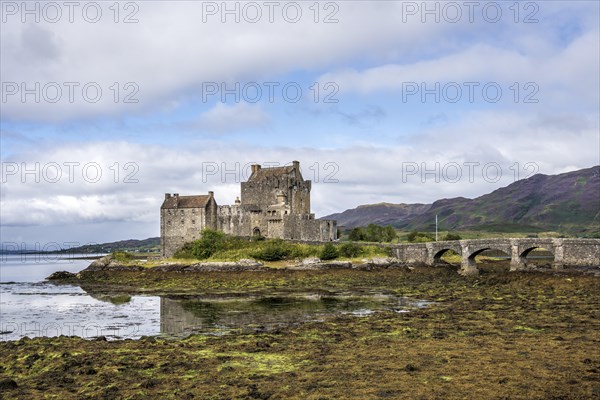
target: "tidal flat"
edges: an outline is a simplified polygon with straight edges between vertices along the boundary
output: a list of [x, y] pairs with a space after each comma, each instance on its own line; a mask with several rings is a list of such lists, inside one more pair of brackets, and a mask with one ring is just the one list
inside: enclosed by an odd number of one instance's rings
[[0, 342], [0, 399], [49, 398], [72, 399], [379, 399], [591, 399], [600, 397], [600, 277], [574, 271], [508, 272], [507, 265], [500, 262], [482, 266], [479, 277], [462, 277], [451, 267], [384, 268], [369, 270], [334, 269], [330, 270], [177, 273], [150, 271], [106, 271], [82, 276], [77, 282], [87, 292], [106, 295], [131, 294], [227, 296], [292, 291], [379, 291], [430, 302], [428, 306], [401, 313], [385, 310], [362, 316], [344, 314], [269, 329], [260, 326], [224, 335], [195, 334], [184, 338], [146, 337], [139, 340], [93, 340], [71, 337], [39, 338]]

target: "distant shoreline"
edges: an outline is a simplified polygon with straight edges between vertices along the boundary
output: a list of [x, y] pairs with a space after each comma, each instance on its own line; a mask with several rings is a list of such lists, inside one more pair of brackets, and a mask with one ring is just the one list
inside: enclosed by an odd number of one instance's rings
[[54, 256], [69, 255], [78, 254], [78, 256], [70, 257], [68, 259], [83, 260], [92, 260], [100, 258], [109, 254], [107, 253], [98, 253], [94, 255], [80, 255], [85, 253], [60, 252], [4, 252], [0, 254], [0, 256], [46, 256], [50, 255]]

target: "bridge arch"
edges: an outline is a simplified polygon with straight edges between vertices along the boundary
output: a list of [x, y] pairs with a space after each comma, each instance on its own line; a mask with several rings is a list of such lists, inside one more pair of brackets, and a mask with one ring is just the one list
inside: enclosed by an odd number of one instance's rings
[[549, 246], [545, 244], [537, 244], [535, 245], [520, 247], [518, 257], [518, 262], [521, 266], [526, 268], [534, 259], [529, 257], [533, 253], [538, 252], [543, 253], [539, 256], [542, 261], [546, 261], [543, 263], [552, 265], [555, 261], [555, 251], [554, 246]]
[[456, 249], [448, 248], [444, 248], [442, 249], [437, 251], [433, 256], [433, 263], [436, 264], [442, 264], [446, 262], [441, 258], [445, 255], [454, 253], [460, 256], [462, 252], [460, 251], [457, 252]]
[[458, 241], [442, 241], [438, 242], [431, 242], [427, 243], [428, 258], [428, 263], [431, 265], [441, 264], [445, 264], [446, 262], [442, 260], [442, 257], [449, 252], [453, 252], [458, 255], [462, 257], [463, 251], [462, 247]]
[[499, 252], [508, 259], [511, 260], [513, 255], [512, 246], [508, 240], [500, 239], [491, 239], [489, 240], [470, 240], [462, 241], [463, 250], [463, 254], [460, 273], [466, 275], [477, 275], [479, 271], [476, 258], [486, 251], [495, 250]]
[[[510, 249], [502, 248], [502, 246], [495, 246], [491, 247], [484, 247], [472, 252], [468, 255], [468, 259], [472, 261], [474, 263], [476, 263], [476, 257], [481, 256], [479, 255], [484, 255], [485, 252], [495, 251], [501, 253], [502, 257], [506, 257], [508, 259], [512, 258], [511, 257], [511, 253]], [[498, 256], [497, 254], [495, 255], [487, 255], [490, 257]]]

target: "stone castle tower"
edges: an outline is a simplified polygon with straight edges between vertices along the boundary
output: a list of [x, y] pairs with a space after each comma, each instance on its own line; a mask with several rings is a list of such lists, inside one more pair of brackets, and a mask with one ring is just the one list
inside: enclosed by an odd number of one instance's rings
[[259, 165], [252, 165], [252, 172], [247, 182], [241, 182], [241, 199], [237, 198], [234, 205], [218, 206], [214, 198], [214, 193], [210, 192], [206, 195], [184, 196], [177, 194], [166, 194], [161, 209], [161, 256], [170, 258], [184, 243], [198, 239], [202, 230], [208, 228], [220, 230], [227, 234], [238, 236], [256, 236], [261, 235], [268, 238], [314, 241], [331, 241], [337, 238], [336, 220], [315, 220], [314, 214], [310, 213], [310, 199], [311, 181], [303, 179], [298, 161], [294, 161], [291, 166], [263, 168]]

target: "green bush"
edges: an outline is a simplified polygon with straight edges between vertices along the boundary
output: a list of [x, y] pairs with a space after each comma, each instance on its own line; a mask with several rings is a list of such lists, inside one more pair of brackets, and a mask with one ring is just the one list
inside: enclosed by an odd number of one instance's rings
[[365, 228], [356, 228], [352, 229], [349, 235], [349, 240], [354, 241], [365, 241], [366, 239], [366, 233], [364, 229]]
[[456, 240], [460, 240], [462, 239], [460, 235], [451, 233], [447, 233], [443, 238], [442, 240], [449, 241]]
[[177, 250], [173, 256], [173, 258], [182, 259], [190, 259], [195, 258], [192, 251], [193, 251], [193, 246], [194, 242], [188, 242], [183, 245], [179, 250]]
[[407, 238], [409, 242], [428, 242], [436, 240], [430, 235], [426, 233], [417, 231], [412, 231], [412, 232], [408, 234]]
[[361, 246], [353, 243], [344, 243], [340, 248], [339, 252], [341, 256], [349, 258], [353, 258], [358, 257], [362, 255], [363, 251]]
[[335, 259], [339, 257], [339, 252], [336, 246], [331, 243], [326, 243], [323, 247], [323, 248], [319, 256], [320, 259], [325, 260], [330, 260]]
[[208, 258], [218, 251], [223, 250], [224, 246], [225, 239], [225, 235], [223, 232], [211, 229], [204, 229], [201, 234], [201, 238], [193, 243], [192, 249], [192, 253], [195, 258], [202, 259], [206, 259]]
[[253, 257], [259, 260], [266, 261], [278, 261], [283, 260], [289, 257], [291, 253], [290, 246], [284, 241], [280, 239], [276, 239], [272, 240], [266, 241], [264, 246], [253, 253]]
[[385, 226], [385, 227], [374, 224], [370, 224], [366, 227], [360, 227], [352, 229], [349, 235], [349, 239], [353, 241], [383, 242], [390, 242], [397, 238], [397, 234], [392, 226]]
[[113, 259], [120, 262], [127, 262], [133, 260], [135, 257], [131, 253], [118, 251], [111, 253], [112, 260]]
[[301, 258], [314, 257], [318, 257], [320, 253], [320, 246], [306, 244], [300, 243], [288, 243], [288, 247], [290, 251], [288, 255], [289, 258]]

